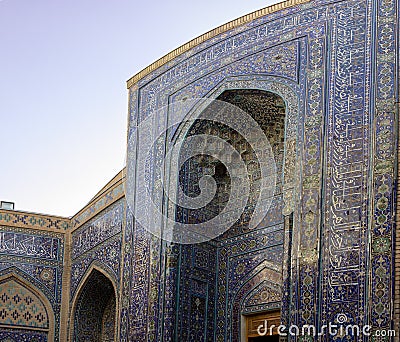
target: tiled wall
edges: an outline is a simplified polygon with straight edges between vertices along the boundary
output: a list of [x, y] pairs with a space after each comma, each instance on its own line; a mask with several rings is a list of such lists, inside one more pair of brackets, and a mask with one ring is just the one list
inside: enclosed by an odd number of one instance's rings
[[[397, 86], [396, 42], [398, 38], [397, 0], [315, 0], [262, 17], [214, 36], [189, 50], [184, 49], [167, 63], [130, 83], [130, 126], [128, 134], [132, 156], [141, 139], [135, 126], [152, 115], [156, 110], [176, 101], [203, 97], [216, 98], [226, 89], [254, 89], [270, 91], [279, 94], [287, 104], [287, 115], [284, 171], [284, 214], [293, 214], [293, 231], [284, 235], [290, 240], [280, 255], [284, 264], [284, 280], [283, 320], [288, 323], [300, 325], [344, 322], [361, 325], [370, 324], [374, 331], [391, 328], [393, 288], [394, 206], [397, 122], [396, 110]], [[129, 340], [130, 335], [144, 341], [156, 341], [163, 332], [165, 319], [172, 319], [172, 313], [161, 315], [167, 304], [159, 304], [165, 283], [172, 288], [167, 277], [179, 271], [179, 265], [165, 274], [166, 264], [180, 260], [176, 251], [165, 261], [163, 256], [170, 247], [151, 237], [139, 223], [131, 222], [125, 229], [125, 242], [133, 243], [133, 248], [124, 255], [123, 294], [131, 294], [131, 301], [122, 305], [121, 324], [121, 340]], [[232, 340], [230, 328], [222, 324], [215, 327], [215, 340]], [[199, 276], [198, 306], [202, 308], [206, 281]], [[213, 310], [229, 318], [228, 305], [219, 307], [218, 298]], [[153, 121], [166, 129], [168, 112], [163, 110], [165, 118]], [[164, 157], [162, 151], [152, 157], [155, 166]], [[228, 273], [227, 280], [235, 279], [236, 273]], [[190, 309], [198, 304], [188, 299]]]
[[[40, 342], [47, 333], [36, 331], [29, 331], [29, 327], [38, 327], [47, 331], [52, 330], [51, 334], [58, 342], [61, 320], [62, 281], [64, 266], [64, 256], [65, 236], [64, 231], [40, 229], [19, 228], [12, 226], [4, 226], [0, 227], [0, 269], [1, 285], [3, 290], [1, 307], [8, 310], [1, 318], [0, 323], [1, 334], [8, 337], [10, 327], [24, 330], [21, 334], [38, 338]], [[48, 305], [44, 306], [43, 299], [38, 299], [38, 293], [48, 301]], [[53, 221], [51, 217], [43, 217], [43, 221]], [[51, 327], [47, 315], [53, 316]], [[13, 281], [14, 277], [18, 277], [20, 282]], [[42, 315], [47, 317], [42, 317], [38, 312], [48, 312]], [[47, 327], [41, 325], [46, 321]], [[9, 321], [11, 316], [13, 322]], [[10, 283], [15, 285], [10, 287]]]
[[[247, 21], [244, 25], [228, 26], [218, 34], [218, 30], [198, 45], [192, 44], [189, 51], [184, 49], [166, 64], [142, 74], [129, 84], [129, 151], [134, 159], [138, 138], [136, 124], [169, 103], [195, 97], [217, 98], [227, 90], [254, 90], [274, 93], [283, 99], [285, 106], [285, 139], [282, 159], [277, 158], [282, 174], [279, 190], [263, 224], [253, 231], [234, 227], [218, 240], [196, 245], [180, 245], [163, 241], [149, 233], [133, 216], [136, 203], [126, 203], [121, 178], [109, 186], [72, 219], [0, 210], [0, 280], [13, 274], [54, 313], [54, 336], [57, 341], [87, 279], [92, 270], [102, 270], [115, 288], [119, 340], [124, 341], [172, 341], [193, 339], [197, 341], [238, 341], [240, 315], [282, 307], [282, 321], [288, 324], [323, 324], [343, 322], [372, 325], [374, 331], [391, 328], [394, 320], [398, 320], [398, 266], [394, 234], [397, 152], [397, 140], [398, 67], [396, 63], [398, 34], [398, 0], [314, 0], [290, 7]], [[31, 332], [25, 328], [11, 330], [0, 320], [0, 338], [22, 339], [35, 334], [38, 341], [47, 341], [46, 331]], [[164, 158], [162, 149], [152, 157], [155, 164]], [[68, 299], [62, 308], [62, 288]], [[167, 117], [154, 122], [164, 126]], [[68, 260], [63, 260], [66, 247]]]

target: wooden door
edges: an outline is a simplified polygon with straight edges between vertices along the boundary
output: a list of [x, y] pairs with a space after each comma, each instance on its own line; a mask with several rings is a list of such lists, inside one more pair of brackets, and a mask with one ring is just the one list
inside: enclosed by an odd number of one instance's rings
[[[281, 324], [280, 321], [280, 311], [273, 311], [256, 314], [257, 315], [246, 316], [246, 342], [279, 342], [279, 336], [277, 331], [277, 327]], [[267, 328], [267, 332], [265, 336], [260, 336], [257, 330], [261, 325], [263, 328], [259, 330], [262, 332], [265, 330], [265, 325]]]

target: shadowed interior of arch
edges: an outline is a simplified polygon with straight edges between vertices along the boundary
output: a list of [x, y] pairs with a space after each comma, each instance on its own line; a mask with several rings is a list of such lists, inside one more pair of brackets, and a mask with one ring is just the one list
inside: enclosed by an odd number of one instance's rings
[[[282, 176], [283, 170], [285, 139], [285, 122], [286, 108], [285, 103], [279, 95], [266, 91], [254, 89], [225, 90], [217, 99], [235, 105], [254, 119], [265, 134], [273, 151], [277, 174], [276, 190], [270, 208], [259, 225], [253, 229], [248, 226], [258, 198], [261, 184], [260, 179], [260, 165], [250, 143], [233, 128], [210, 120], [197, 119], [187, 132], [187, 136], [202, 134], [215, 135], [225, 140], [237, 150], [246, 167], [250, 188], [250, 196], [242, 214], [230, 229], [213, 240], [199, 244], [177, 245], [170, 246], [168, 253], [170, 272], [166, 282], [166, 290], [172, 298], [176, 298], [174, 319], [167, 324], [174, 324], [174, 339], [185, 340], [189, 337], [197, 341], [208, 340], [223, 322], [230, 327], [230, 341], [241, 341], [241, 315], [280, 309], [281, 283], [280, 272], [282, 265], [284, 219], [282, 211], [283, 207], [283, 181]], [[216, 193], [212, 201], [202, 208], [194, 210], [181, 207], [176, 209], [176, 221], [183, 223], [205, 222], [218, 215], [227, 203], [231, 190], [230, 183], [232, 175], [222, 163], [215, 158], [205, 154], [195, 156], [184, 162], [179, 174], [179, 185], [186, 196], [194, 197], [199, 195], [199, 179], [205, 174], [211, 174], [216, 182]], [[254, 290], [266, 276], [265, 270], [260, 266], [266, 261], [272, 264], [274, 279], [268, 279], [270, 286], [260, 287], [260, 293], [255, 293], [251, 305], [244, 307], [240, 306], [241, 299]], [[235, 298], [239, 299], [230, 308], [228, 314], [223, 317], [218, 317]], [[235, 272], [235, 278], [227, 276]], [[174, 273], [174, 264], [179, 271]]]
[[86, 280], [78, 297], [74, 317], [74, 341], [91, 341], [95, 342], [100, 341], [104, 342], [109, 341], [114, 341], [115, 331], [116, 300], [114, 287], [111, 281], [102, 273], [94, 269]]
[[[217, 99], [235, 106], [252, 117], [263, 131], [271, 146], [277, 171], [277, 181], [275, 194], [282, 194], [282, 172], [284, 152], [285, 114], [285, 103], [279, 95], [266, 91], [254, 89], [225, 90]], [[202, 208], [198, 209], [189, 209], [177, 206], [176, 211], [176, 221], [184, 223], [197, 223], [206, 222], [221, 213], [231, 196], [231, 177], [236, 175], [230, 173], [222, 162], [206, 153], [199, 154], [189, 159], [183, 164], [179, 174], [179, 184], [185, 194], [190, 197], [195, 197], [200, 194], [199, 181], [204, 175], [211, 174], [217, 183], [217, 191], [212, 201]], [[203, 134], [216, 136], [224, 140], [233, 147], [240, 155], [246, 166], [250, 185], [250, 197], [242, 214], [235, 224], [235, 229], [245, 229], [249, 222], [258, 198], [260, 191], [262, 173], [261, 173], [259, 161], [253, 148], [246, 139], [233, 128], [211, 120], [197, 119], [188, 131], [186, 137]], [[218, 146], [205, 145], [205, 150], [217, 150]], [[212, 104], [205, 111], [212, 110]], [[212, 118], [212, 114], [206, 116]], [[244, 116], [243, 121], [247, 120]]]

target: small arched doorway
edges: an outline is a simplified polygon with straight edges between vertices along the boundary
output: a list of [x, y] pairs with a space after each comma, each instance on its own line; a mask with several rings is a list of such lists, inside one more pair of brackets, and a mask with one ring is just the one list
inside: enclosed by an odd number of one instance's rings
[[115, 327], [116, 301], [115, 290], [113, 284], [104, 274], [97, 270], [93, 269], [83, 285], [77, 299], [74, 314], [74, 330], [73, 341], [80, 342], [110, 342], [115, 340]]

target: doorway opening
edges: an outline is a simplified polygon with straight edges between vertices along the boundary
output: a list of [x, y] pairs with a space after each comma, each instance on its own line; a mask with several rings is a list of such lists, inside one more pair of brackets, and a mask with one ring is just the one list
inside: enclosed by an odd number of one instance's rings
[[245, 342], [279, 342], [279, 336], [277, 328], [280, 324], [280, 311], [272, 311], [270, 312], [265, 312], [245, 317], [246, 319], [246, 337]]
[[78, 298], [74, 318], [74, 341], [100, 342], [113, 342], [115, 338], [115, 326], [116, 304], [116, 300], [114, 287], [111, 281], [102, 273], [94, 269], [87, 279]]

